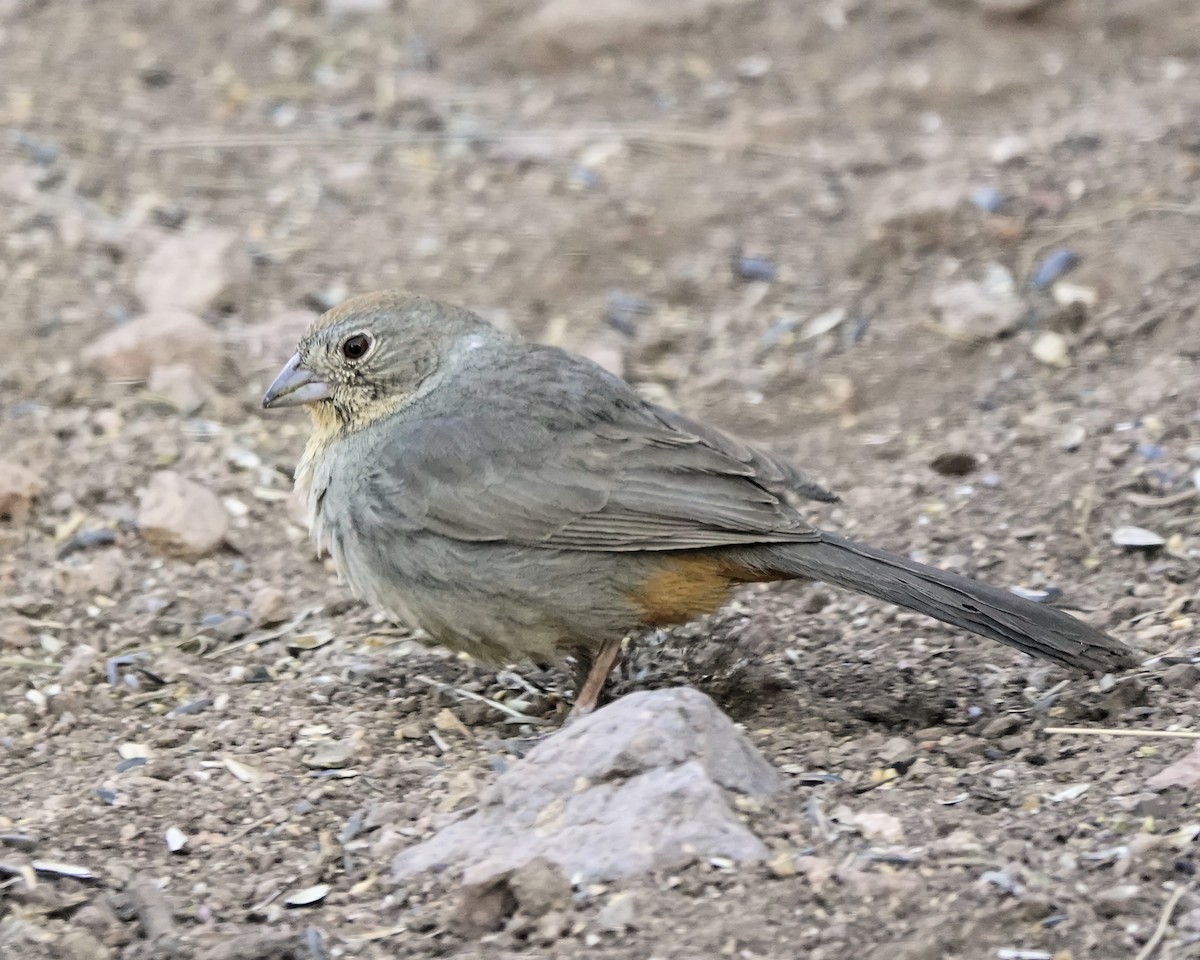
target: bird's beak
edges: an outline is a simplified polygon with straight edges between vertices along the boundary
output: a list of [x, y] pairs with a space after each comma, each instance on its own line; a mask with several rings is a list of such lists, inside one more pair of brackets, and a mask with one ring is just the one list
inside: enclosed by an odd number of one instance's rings
[[328, 385], [317, 378], [313, 372], [302, 365], [300, 354], [296, 352], [279, 373], [265, 394], [262, 404], [264, 408], [291, 406], [312, 403], [330, 398]]

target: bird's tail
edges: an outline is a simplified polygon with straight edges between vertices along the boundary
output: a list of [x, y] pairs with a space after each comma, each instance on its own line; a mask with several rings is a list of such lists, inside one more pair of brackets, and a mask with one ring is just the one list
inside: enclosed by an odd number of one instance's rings
[[1129, 668], [1137, 662], [1132, 651], [1119, 641], [1056, 608], [1031, 602], [1008, 591], [956, 574], [947, 572], [823, 531], [821, 541], [756, 548], [751, 561], [754, 566], [785, 576], [818, 580], [884, 600], [1066, 666], [1091, 672], [1109, 672]]

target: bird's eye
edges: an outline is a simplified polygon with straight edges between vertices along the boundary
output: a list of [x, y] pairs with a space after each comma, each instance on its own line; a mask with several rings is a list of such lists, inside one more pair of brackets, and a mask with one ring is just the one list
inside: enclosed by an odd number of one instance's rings
[[360, 359], [366, 355], [371, 346], [371, 338], [364, 334], [356, 334], [347, 338], [342, 344], [341, 349], [344, 357], [348, 360], [354, 361]]

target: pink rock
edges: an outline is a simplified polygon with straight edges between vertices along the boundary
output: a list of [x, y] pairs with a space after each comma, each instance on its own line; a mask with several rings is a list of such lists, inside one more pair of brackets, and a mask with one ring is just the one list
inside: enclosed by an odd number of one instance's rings
[[217, 373], [221, 357], [220, 343], [216, 333], [197, 316], [177, 310], [160, 310], [142, 315], [104, 334], [83, 351], [82, 358], [87, 365], [110, 378], [122, 380], [146, 380], [154, 368], [182, 364], [208, 377]]
[[142, 495], [138, 516], [138, 526], [143, 539], [156, 551], [165, 555], [190, 560], [198, 559], [216, 550], [222, 542], [227, 530], [228, 516], [218, 497], [206, 488], [171, 471], [160, 471], [154, 474]]
[[248, 279], [250, 271], [249, 258], [238, 237], [230, 231], [216, 228], [205, 228], [194, 233], [166, 235], [139, 272], [134, 285], [137, 296], [147, 311], [172, 309], [195, 313], [203, 313], [215, 307], [226, 306], [236, 301], [238, 292]]

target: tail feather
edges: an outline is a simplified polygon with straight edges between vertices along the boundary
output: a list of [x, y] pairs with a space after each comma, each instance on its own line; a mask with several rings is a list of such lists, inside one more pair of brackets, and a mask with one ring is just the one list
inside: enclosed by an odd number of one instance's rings
[[1111, 672], [1129, 668], [1137, 663], [1132, 650], [1119, 641], [1056, 608], [1033, 603], [1011, 592], [956, 574], [947, 572], [823, 531], [821, 542], [764, 547], [752, 560], [757, 567], [766, 563], [772, 571], [789, 576], [819, 580], [884, 600], [1016, 648], [1028, 654], [1090, 672]]

